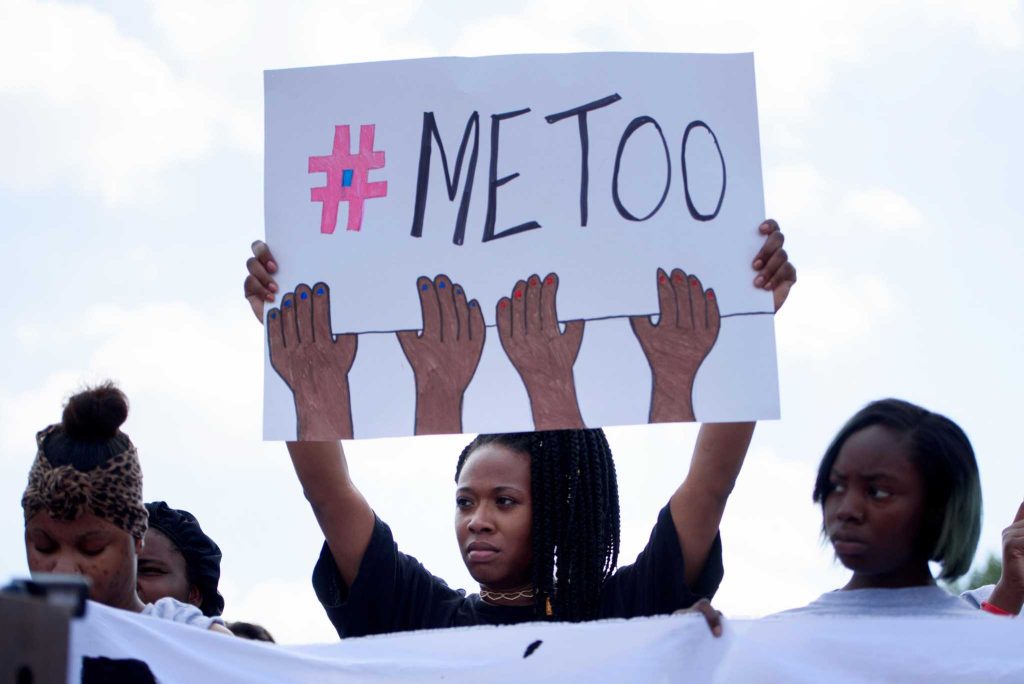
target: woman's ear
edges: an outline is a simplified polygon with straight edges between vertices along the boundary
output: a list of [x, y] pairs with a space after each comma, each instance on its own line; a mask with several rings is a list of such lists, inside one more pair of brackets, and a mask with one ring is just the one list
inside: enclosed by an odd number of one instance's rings
[[187, 602], [197, 607], [200, 607], [202, 603], [202, 596], [200, 591], [198, 587], [194, 584], [190, 586]]
[[144, 546], [144, 537], [140, 538], [135, 538], [135, 550], [136, 556], [140, 556]]

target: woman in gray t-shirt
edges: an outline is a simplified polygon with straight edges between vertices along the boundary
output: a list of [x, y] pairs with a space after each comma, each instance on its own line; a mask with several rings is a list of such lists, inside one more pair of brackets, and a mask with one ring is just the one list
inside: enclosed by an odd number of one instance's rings
[[786, 613], [817, 614], [948, 615], [979, 615], [968, 603], [938, 587], [929, 567], [930, 560], [941, 564], [940, 579], [951, 580], [963, 575], [969, 568], [979, 539], [982, 496], [974, 453], [966, 434], [949, 419], [902, 400], [886, 399], [871, 403], [853, 416], [833, 440], [820, 464], [812, 499], [822, 507], [824, 535], [831, 541], [837, 558], [853, 573], [848, 583], [839, 590], [827, 593], [807, 606]]

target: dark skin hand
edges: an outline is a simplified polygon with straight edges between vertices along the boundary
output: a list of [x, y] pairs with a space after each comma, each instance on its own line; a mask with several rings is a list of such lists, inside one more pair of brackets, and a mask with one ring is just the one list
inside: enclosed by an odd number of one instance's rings
[[673, 614], [680, 615], [698, 613], [703, 616], [712, 634], [716, 638], [721, 637], [723, 632], [722, 619], [722, 613], [714, 608], [708, 599], [703, 598], [688, 608], [675, 611]]
[[496, 307], [496, 320], [502, 345], [508, 357], [524, 382], [530, 399], [535, 430], [580, 428], [585, 427], [578, 405], [573, 370], [583, 337], [584, 321], [580, 320], [567, 322], [563, 333], [560, 329], [555, 303], [559, 281], [557, 275], [552, 273], [542, 279], [536, 274], [517, 282], [510, 296], [500, 299]]
[[695, 420], [692, 405], [693, 383], [699, 368], [716, 341], [720, 326], [718, 303], [711, 289], [705, 291], [697, 277], [675, 268], [669, 275], [659, 268], [656, 275], [659, 301], [659, 321], [653, 325], [649, 316], [632, 316], [630, 323], [652, 370], [652, 394], [649, 422], [689, 422]]
[[302, 284], [284, 297], [281, 309], [275, 308], [268, 313], [267, 332], [272, 366], [293, 392], [298, 422], [299, 441], [345, 439], [353, 437], [348, 375], [356, 354], [357, 336], [353, 334], [334, 336], [331, 329], [329, 287], [322, 282], [311, 287]]
[[401, 331], [396, 334], [405, 355], [413, 369], [416, 387], [416, 406], [415, 435], [462, 433], [462, 407], [463, 397], [479, 363], [484, 343], [486, 330], [481, 310], [476, 300], [468, 300], [463, 288], [445, 275], [439, 275], [433, 280], [421, 276], [416, 283], [421, 307], [423, 324], [422, 330]]
[[989, 603], [1015, 615], [1019, 614], [1024, 604], [1024, 502], [1019, 508], [1012, 524], [1003, 531], [1002, 572], [1000, 578], [988, 600]]

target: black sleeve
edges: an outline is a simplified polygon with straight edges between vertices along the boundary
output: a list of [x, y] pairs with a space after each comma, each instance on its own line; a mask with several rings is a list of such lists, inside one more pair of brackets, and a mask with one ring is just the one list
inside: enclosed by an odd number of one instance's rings
[[603, 586], [600, 616], [624, 618], [672, 613], [676, 610], [689, 607], [701, 598], [711, 599], [717, 590], [723, 576], [722, 552], [720, 534], [716, 536], [700, 575], [692, 588], [685, 581], [685, 563], [670, 510], [667, 504], [661, 511], [648, 543], [632, 565], [621, 566]]
[[355, 581], [349, 588], [340, 574], [328, 544], [324, 544], [312, 576], [313, 587], [330, 620], [342, 638], [426, 628], [448, 626], [463, 597], [461, 592], [450, 589], [444, 581], [432, 575], [414, 558], [398, 551], [389, 527], [376, 517], [371, 539], [362, 559]]

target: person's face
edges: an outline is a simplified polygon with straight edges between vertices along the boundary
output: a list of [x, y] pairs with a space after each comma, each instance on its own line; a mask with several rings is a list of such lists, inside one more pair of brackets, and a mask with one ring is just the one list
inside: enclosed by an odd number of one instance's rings
[[927, 555], [922, 552], [919, 541], [925, 514], [925, 483], [912, 461], [907, 441], [886, 427], [876, 425], [859, 430], [848, 438], [841, 448], [830, 475], [831, 489], [824, 501], [825, 528], [837, 556], [845, 567], [855, 572], [849, 588], [906, 586], [927, 571]]
[[138, 574], [137, 581], [139, 598], [146, 603], [155, 603], [159, 598], [169, 597], [198, 606], [202, 602], [198, 590], [188, 580], [186, 559], [166, 535], [158, 530], [151, 528], [146, 533], [144, 546], [138, 557]]
[[485, 588], [498, 591], [516, 589], [530, 584], [532, 557], [531, 532], [532, 509], [531, 498], [530, 457], [526, 454], [492, 443], [474, 450], [464, 464], [457, 484], [455, 525], [457, 538], [464, 562], [473, 578]]
[[27, 521], [25, 528], [26, 551], [29, 568], [32, 572], [75, 574], [88, 577], [91, 582], [89, 598], [112, 607], [131, 609], [136, 602], [136, 556], [141, 546], [141, 540], [136, 540], [127, 532], [109, 522], [88, 512], [71, 521], [55, 520], [47, 512], [39, 512]]

